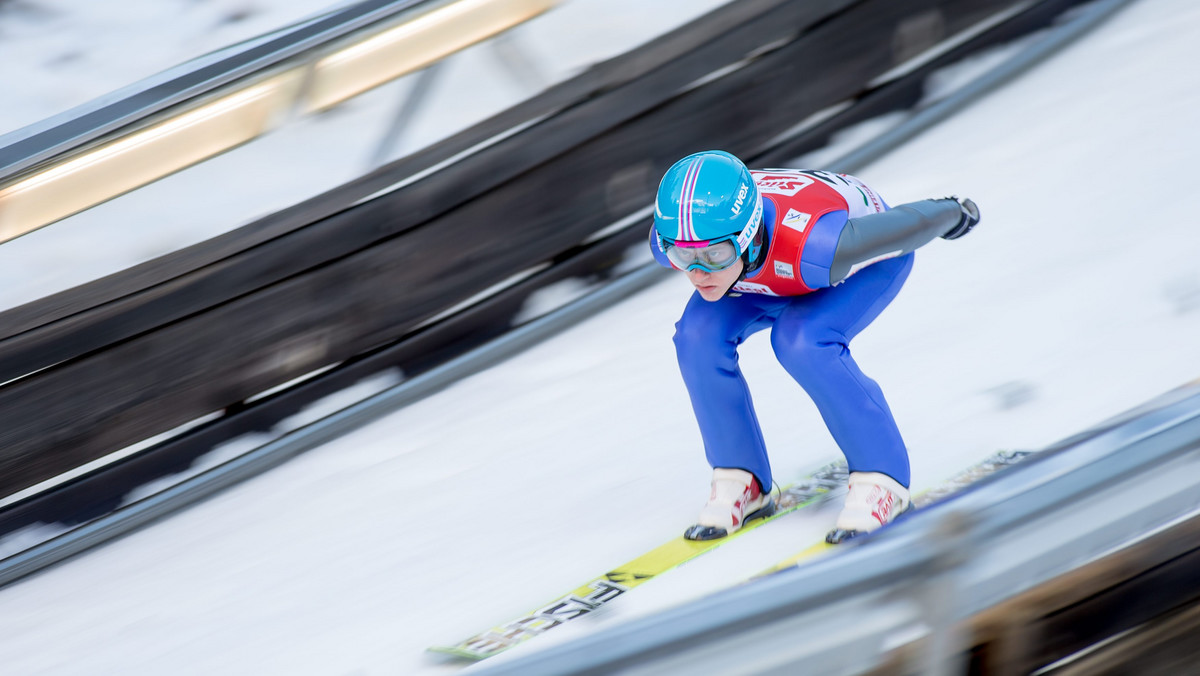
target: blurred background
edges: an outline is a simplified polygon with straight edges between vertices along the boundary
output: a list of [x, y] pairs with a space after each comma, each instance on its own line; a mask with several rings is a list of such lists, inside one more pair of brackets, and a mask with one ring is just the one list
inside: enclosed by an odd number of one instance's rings
[[[1190, 673], [1195, 622], [1197, 378], [1200, 373], [1200, 244], [1191, 207], [1196, 171], [1200, 7], [1182, 0], [946, 0], [815, 2], [788, 0], [391, 0], [346, 3], [192, 0], [123, 3], [120, 8], [74, 0], [0, 0], [0, 585], [0, 658], [9, 674], [301, 673], [306, 674], [566, 673], [617, 669], [599, 656], [633, 649], [620, 631], [665, 637], [670, 613], [706, 607], [709, 625], [653, 655], [627, 654], [622, 667], [653, 673], [965, 673]], [[957, 502], [975, 530], [947, 540], [936, 510], [879, 539], [770, 579], [799, 595], [868, 577], [855, 611], [775, 593], [786, 628], [718, 611], [752, 599], [745, 579], [820, 540], [834, 512], [810, 509], [782, 519], [548, 635], [478, 664], [427, 653], [524, 614], [679, 534], [706, 499], [709, 474], [670, 340], [691, 285], [653, 266], [645, 244], [650, 202], [660, 174], [683, 154], [719, 146], [758, 166], [854, 172], [893, 204], [956, 193], [978, 201], [984, 221], [968, 238], [926, 246], [902, 295], [854, 344], [856, 360], [883, 387], [911, 450], [914, 493], [972, 484], [960, 475], [1000, 451], [1030, 451], [1030, 458]], [[841, 456], [810, 401], [777, 364], [762, 334], [740, 353], [780, 482], [796, 480]], [[779, 645], [722, 646], [723, 660], [694, 664], [714, 628], [808, 646], [771, 666], [747, 667], [741, 651], [783, 655]], [[856, 653], [816, 630], [904, 601], [901, 626], [860, 628]], [[963, 551], [953, 564], [932, 557], [901, 567], [891, 552]], [[956, 582], [931, 591], [915, 584], [949, 565]]]

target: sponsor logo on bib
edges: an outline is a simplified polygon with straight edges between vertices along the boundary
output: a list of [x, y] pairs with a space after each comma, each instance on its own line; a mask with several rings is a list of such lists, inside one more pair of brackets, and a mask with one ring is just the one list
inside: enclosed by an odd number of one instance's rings
[[777, 194], [792, 196], [815, 181], [813, 178], [793, 173], [757, 173], [755, 177], [760, 193]]
[[744, 293], [751, 293], [772, 296], [779, 296], [767, 286], [743, 281], [734, 285], [731, 290]]

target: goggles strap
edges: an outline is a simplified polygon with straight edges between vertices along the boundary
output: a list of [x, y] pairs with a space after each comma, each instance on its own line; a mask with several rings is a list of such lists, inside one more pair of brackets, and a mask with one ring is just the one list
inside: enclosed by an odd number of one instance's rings
[[758, 270], [766, 260], [768, 247], [764, 246], [765, 234], [765, 223], [762, 223], [753, 237], [754, 244], [757, 249], [757, 253], [753, 261], [749, 260], [749, 255], [748, 251], [742, 254], [745, 260], [744, 271], [743, 269], [742, 278], [749, 274]]

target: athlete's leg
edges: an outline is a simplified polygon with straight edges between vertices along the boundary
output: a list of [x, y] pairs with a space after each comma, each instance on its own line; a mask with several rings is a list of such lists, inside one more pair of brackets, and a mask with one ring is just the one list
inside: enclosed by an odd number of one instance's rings
[[845, 455], [851, 471], [884, 473], [907, 487], [910, 479], [907, 450], [880, 387], [862, 372], [850, 354], [849, 342], [894, 299], [912, 269], [913, 253], [867, 266], [839, 285], [794, 299], [778, 315], [772, 330], [772, 345], [780, 362], [813, 400], [835, 440]]
[[723, 298], [715, 302], [704, 301], [697, 293], [692, 296], [677, 326], [674, 339], [680, 369], [698, 422], [708, 461], [712, 467], [738, 468], [751, 472], [759, 481], [764, 492], [771, 490], [771, 471], [766, 449], [749, 390], [738, 363], [738, 347], [749, 335], [768, 326], [774, 313], [786, 303], [787, 299], [750, 295]]

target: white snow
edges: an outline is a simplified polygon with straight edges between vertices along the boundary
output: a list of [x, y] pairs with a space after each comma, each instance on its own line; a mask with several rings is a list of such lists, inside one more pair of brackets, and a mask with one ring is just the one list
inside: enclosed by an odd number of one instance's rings
[[[0, 592], [0, 665], [11, 674], [442, 674], [462, 669], [427, 656], [425, 646], [454, 641], [529, 610], [682, 531], [707, 496], [708, 469], [674, 363], [671, 330], [690, 289], [677, 275], [528, 352], [169, 519]], [[859, 173], [892, 203], [954, 193], [977, 199], [985, 220], [969, 238], [927, 246], [900, 298], [853, 345], [858, 362], [883, 386], [912, 450], [915, 490], [931, 485], [998, 448], [1039, 448], [1200, 376], [1200, 240], [1193, 208], [1200, 140], [1195, 111], [1200, 105], [1200, 6], [1185, 0], [1140, 0], [1078, 44]], [[828, 512], [812, 518], [788, 518], [644, 586], [594, 617], [562, 628], [508, 654], [516, 655], [738, 580], [812, 541], [833, 517]], [[742, 365], [753, 388], [778, 478], [794, 477], [838, 455], [810, 403], [775, 363], [761, 334], [744, 345]], [[616, 19], [601, 11], [579, 30]]]

